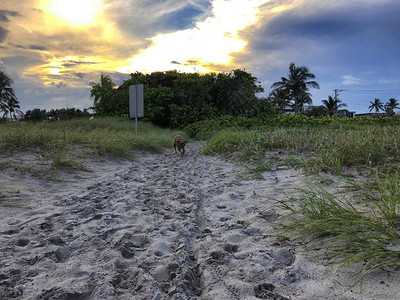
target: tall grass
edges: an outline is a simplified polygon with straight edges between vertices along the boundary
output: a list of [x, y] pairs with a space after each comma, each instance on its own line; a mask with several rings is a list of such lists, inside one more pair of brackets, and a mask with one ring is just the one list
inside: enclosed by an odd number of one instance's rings
[[204, 154], [221, 154], [241, 161], [253, 171], [259, 172], [275, 163], [275, 153], [279, 152], [298, 157], [297, 161], [310, 170], [317, 171], [325, 170], [337, 175], [341, 175], [345, 167], [354, 167], [363, 166], [382, 171], [392, 168], [390, 172], [377, 174], [373, 184], [362, 190], [355, 201], [340, 194], [341, 199], [321, 188], [312, 188], [300, 191], [299, 201], [283, 201], [280, 206], [286, 211], [286, 218], [283, 218], [282, 227], [290, 234], [300, 239], [311, 248], [319, 248], [323, 245], [329, 257], [335, 262], [346, 264], [362, 263], [361, 277], [382, 266], [400, 269], [400, 175], [396, 168], [400, 161], [400, 129], [397, 125], [374, 122], [362, 124], [355, 122], [338, 122], [312, 127], [307, 126], [289, 127], [265, 126], [258, 128], [230, 128], [218, 131], [208, 142]]
[[391, 268], [400, 269], [400, 205], [399, 176], [397, 172], [394, 177], [385, 175], [377, 178], [375, 187], [378, 196], [372, 201], [364, 201], [356, 207], [348, 200], [338, 198], [322, 189], [314, 190], [301, 190], [301, 199], [299, 203], [282, 202], [281, 207], [288, 212], [289, 221], [282, 226], [288, 233], [295, 233], [298, 237], [307, 241], [313, 241], [309, 244], [310, 248], [325, 246], [328, 251], [327, 255], [333, 258], [335, 262], [346, 264], [362, 263], [362, 277], [379, 267], [385, 266]]
[[128, 119], [106, 118], [89, 120], [79, 119], [49, 123], [44, 122], [38, 123], [28, 123], [22, 122], [16, 123], [0, 124], [0, 153], [7, 154], [24, 151], [34, 151], [40, 154], [44, 158], [52, 160], [54, 165], [65, 165], [69, 164], [76, 158], [82, 156], [110, 156], [128, 158], [132, 158], [132, 150], [148, 150], [156, 152], [161, 152], [166, 147], [170, 147], [172, 143], [172, 138], [176, 132], [156, 127], [149, 123], [139, 122], [139, 128], [137, 136], [135, 133], [134, 122]]
[[208, 143], [204, 151], [205, 154], [219, 153], [245, 160], [252, 159], [261, 161], [267, 159], [266, 152], [273, 150], [286, 150], [292, 153], [308, 157], [307, 164], [311, 168], [330, 171], [335, 174], [341, 174], [343, 167], [363, 165], [372, 166], [400, 160], [400, 128], [396, 126], [368, 125], [348, 126], [327, 126], [315, 128], [267, 128], [246, 130], [230, 129], [217, 133]]

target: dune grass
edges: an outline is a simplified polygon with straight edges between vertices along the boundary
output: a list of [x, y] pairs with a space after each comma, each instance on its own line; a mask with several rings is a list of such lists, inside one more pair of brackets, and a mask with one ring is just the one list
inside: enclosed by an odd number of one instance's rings
[[171, 147], [173, 137], [177, 132], [156, 127], [149, 123], [143, 122], [139, 122], [139, 128], [137, 136], [135, 132], [134, 122], [128, 119], [108, 118], [92, 119], [94, 120], [80, 119], [76, 119], [68, 121], [54, 122], [27, 123], [25, 122], [0, 124], [0, 153], [7, 155], [24, 151], [32, 151], [38, 153], [44, 160], [48, 160], [52, 162], [53, 166], [71, 166], [75, 167], [79, 166], [78, 159], [84, 157], [111, 156], [132, 159], [132, 150], [147, 150], [155, 152], [161, 152], [166, 147]]
[[[208, 142], [204, 154], [220, 154], [240, 161], [252, 171], [258, 173], [272, 168], [278, 164], [299, 164], [312, 173], [327, 171], [335, 175], [342, 175], [348, 167], [370, 169], [375, 176], [368, 175], [369, 184], [357, 187], [357, 191], [352, 191], [346, 196], [342, 193], [332, 194], [322, 188], [314, 187], [299, 190], [300, 197], [295, 201], [288, 199], [280, 203], [284, 213], [279, 223], [288, 235], [297, 241], [301, 240], [306, 247], [316, 249], [322, 247], [332, 262], [345, 264], [361, 264], [361, 279], [367, 274], [380, 267], [400, 269], [400, 174], [399, 170], [400, 154], [400, 130], [398, 126], [383, 124], [329, 124], [315, 127], [264, 127], [256, 129], [225, 129], [214, 135]], [[286, 155], [286, 159], [276, 159], [281, 154]], [[353, 194], [353, 199], [347, 196]]]
[[[311, 170], [318, 171], [328, 171], [338, 175], [342, 174], [343, 167], [354, 166], [376, 166], [400, 160], [400, 128], [396, 126], [368, 125], [348, 126], [328, 126], [313, 128], [267, 128], [247, 130], [229, 129], [220, 132], [210, 139], [204, 151], [205, 154], [213, 154], [217, 153], [229, 156], [254, 165], [263, 166], [271, 165], [270, 158], [266, 153], [270, 151], [284, 150], [304, 158], [304, 166]], [[262, 171], [262, 167], [255, 170]]]
[[400, 233], [399, 229], [400, 223], [400, 185], [399, 173], [396, 171], [389, 175], [377, 174], [374, 189], [377, 195], [371, 199], [366, 199], [356, 205], [350, 201], [333, 195], [322, 188], [316, 189], [300, 190], [300, 202], [283, 201], [280, 206], [288, 213], [282, 226], [288, 234], [294, 234], [302, 240], [308, 242], [308, 248], [319, 248], [323, 245], [327, 250], [327, 254], [335, 263], [350, 264], [362, 263], [361, 278], [376, 269], [383, 266], [400, 270]]

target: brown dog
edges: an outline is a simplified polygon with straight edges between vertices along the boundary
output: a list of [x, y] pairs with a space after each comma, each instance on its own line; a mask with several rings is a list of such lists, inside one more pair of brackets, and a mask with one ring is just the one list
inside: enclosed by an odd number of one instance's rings
[[176, 152], [177, 154], [177, 149], [183, 155], [185, 152], [185, 145], [186, 143], [182, 137], [183, 136], [178, 135], [176, 136], [175, 136], [173, 141], [174, 143], [175, 154]]

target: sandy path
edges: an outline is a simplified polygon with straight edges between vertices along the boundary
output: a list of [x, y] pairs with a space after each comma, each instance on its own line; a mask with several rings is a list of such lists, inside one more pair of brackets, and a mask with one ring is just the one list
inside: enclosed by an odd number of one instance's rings
[[242, 179], [237, 175], [242, 170], [217, 158], [200, 155], [202, 143], [189, 143], [186, 156], [175, 155], [170, 148], [165, 154], [142, 154], [137, 162], [100, 169], [95, 177], [71, 180], [67, 185], [26, 182], [25, 187], [31, 186], [30, 208], [1, 208], [0, 233], [0, 299], [241, 299], [369, 299], [397, 299], [378, 297], [379, 293], [385, 297], [393, 297], [400, 290], [390, 285], [400, 278], [396, 275], [385, 279], [384, 284], [376, 282], [376, 277], [371, 277], [368, 287], [361, 292], [353, 291], [344, 292], [346, 286], [342, 284], [352, 273], [333, 274], [331, 269], [322, 266], [308, 253], [299, 253], [291, 246], [272, 237], [278, 215], [269, 199], [284, 197], [287, 187], [300, 184], [304, 177], [296, 170], [282, 170], [266, 173], [263, 180]]

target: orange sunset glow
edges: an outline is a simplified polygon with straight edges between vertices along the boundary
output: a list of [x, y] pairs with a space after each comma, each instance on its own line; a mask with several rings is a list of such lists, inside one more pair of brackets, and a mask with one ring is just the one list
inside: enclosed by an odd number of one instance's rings
[[[206, 72], [232, 68], [232, 53], [240, 52], [245, 48], [247, 43], [240, 35], [240, 31], [255, 24], [258, 19], [260, 6], [268, 1], [257, 0], [241, 1], [231, 1], [217, 0], [212, 3], [212, 14], [206, 18], [198, 21], [190, 28], [166, 33], [162, 33], [142, 39], [128, 38], [122, 32], [118, 30], [116, 24], [105, 14], [110, 5], [101, 0], [40, 0], [38, 4], [41, 22], [29, 22], [18, 25], [31, 33], [25, 31], [23, 35], [29, 38], [37, 32], [51, 36], [67, 34], [74, 44], [74, 48], [69, 45], [69, 40], [58, 41], [54, 50], [48, 49], [42, 53], [43, 64], [32, 66], [24, 70], [24, 74], [36, 74], [38, 81], [45, 85], [68, 81], [71, 86], [83, 86], [82, 82], [73, 77], [73, 73], [95, 74], [102, 71], [124, 73], [161, 71], [174, 69], [186, 72]], [[125, 51], [124, 55], [118, 55], [110, 49], [124, 47]], [[226, 14], [227, 9], [230, 13]]]

